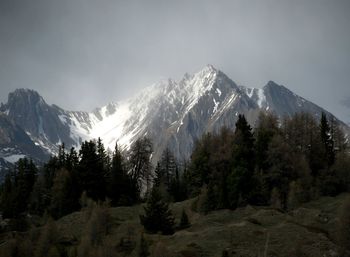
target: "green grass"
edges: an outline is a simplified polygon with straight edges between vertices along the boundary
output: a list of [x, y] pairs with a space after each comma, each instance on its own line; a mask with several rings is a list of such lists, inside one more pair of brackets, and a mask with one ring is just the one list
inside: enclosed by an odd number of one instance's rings
[[[171, 257], [222, 256], [222, 250], [227, 249], [231, 256], [331, 256], [339, 251], [338, 246], [333, 242], [336, 227], [338, 210], [348, 194], [343, 194], [336, 197], [323, 197], [316, 201], [307, 203], [292, 211], [286, 213], [267, 207], [257, 207], [249, 206], [235, 210], [222, 210], [211, 212], [205, 215], [196, 212], [191, 209], [194, 199], [170, 205], [178, 225], [182, 210], [186, 210], [191, 224], [189, 228], [177, 231], [174, 235], [169, 236], [145, 234], [145, 238], [150, 244], [150, 252], [161, 245], [168, 250], [167, 256]], [[108, 236], [107, 234], [105, 241], [119, 252], [119, 256], [137, 256], [137, 248], [143, 228], [139, 221], [139, 215], [143, 213], [143, 205], [138, 205], [131, 207], [125, 207], [109, 208], [111, 219]], [[70, 214], [56, 221], [61, 240], [69, 248], [75, 248], [79, 243], [89, 216], [88, 209]], [[129, 242], [126, 246], [121, 242]]]

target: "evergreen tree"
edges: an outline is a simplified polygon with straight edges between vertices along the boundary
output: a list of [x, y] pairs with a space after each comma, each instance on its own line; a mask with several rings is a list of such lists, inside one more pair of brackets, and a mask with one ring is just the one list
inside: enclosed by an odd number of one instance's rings
[[157, 188], [153, 188], [150, 195], [148, 200], [146, 206], [144, 207], [145, 215], [140, 215], [140, 219], [141, 223], [144, 227], [149, 233], [154, 233], [161, 232], [166, 235], [174, 233], [174, 218], [171, 212], [168, 208], [168, 205], [162, 201], [162, 199], [158, 189]]
[[59, 164], [60, 167], [64, 167], [66, 164], [66, 159], [65, 144], [63, 143], [59, 146], [58, 153], [58, 157], [57, 155]]
[[245, 119], [244, 115], [239, 115], [238, 120], [236, 124], [236, 128], [234, 137], [233, 142], [233, 150], [232, 163], [233, 167], [227, 183], [228, 192], [229, 196], [230, 208], [236, 208], [238, 204], [242, 201], [242, 203], [250, 200], [251, 195], [250, 195], [254, 187], [253, 178], [255, 164], [254, 161], [254, 139], [252, 129]]
[[168, 201], [172, 200], [177, 202], [181, 198], [180, 193], [180, 177], [177, 163], [174, 156], [167, 147], [163, 152], [161, 156], [161, 160], [157, 164], [155, 171], [154, 185], [159, 188], [164, 199]]
[[339, 154], [344, 153], [348, 148], [348, 141], [346, 136], [344, 132], [339, 123], [339, 122], [336, 121], [334, 117], [332, 117], [330, 121], [331, 133], [331, 137], [333, 140], [334, 144], [334, 148], [335, 158], [337, 154]]
[[335, 159], [334, 148], [334, 142], [332, 137], [331, 136], [331, 129], [330, 127], [325, 113], [322, 112], [321, 116], [320, 127], [321, 139], [324, 146], [325, 152], [326, 154], [325, 159], [327, 160], [328, 166], [330, 166], [334, 163]]
[[44, 176], [40, 175], [37, 179], [33, 187], [33, 189], [31, 193], [29, 205], [29, 209], [31, 213], [39, 215], [43, 215], [45, 211], [49, 205], [50, 204], [51, 196], [50, 190], [46, 187], [45, 183], [45, 179]]
[[66, 162], [66, 166], [65, 166], [68, 171], [73, 171], [78, 167], [79, 161], [78, 153], [76, 151], [74, 147], [73, 146], [70, 150], [69, 154], [67, 154]]
[[100, 170], [102, 170], [104, 178], [108, 173], [110, 168], [109, 166], [110, 160], [109, 162], [109, 157], [102, 142], [101, 138], [98, 138], [96, 147], [97, 149], [98, 165]]
[[79, 154], [80, 156], [80, 160], [78, 168], [79, 183], [81, 187], [81, 191], [86, 191], [88, 197], [90, 197], [94, 200], [103, 200], [105, 197], [105, 188], [106, 190], [105, 181], [105, 171], [101, 164], [101, 159], [97, 152], [96, 142], [92, 141], [87, 141], [82, 144]]
[[52, 198], [49, 210], [53, 218], [58, 218], [63, 216], [74, 211], [78, 210], [80, 206], [79, 204], [79, 200], [77, 195], [75, 195], [74, 187], [70, 173], [66, 169], [62, 169], [57, 172], [52, 189], [51, 188], [52, 194], [51, 192]]
[[0, 205], [2, 213], [3, 218], [10, 218], [15, 216], [14, 201], [14, 185], [10, 174], [5, 175], [5, 180], [2, 186], [0, 202]]
[[153, 186], [154, 186], [158, 188], [160, 187], [163, 180], [163, 173], [161, 169], [160, 162], [157, 162], [156, 168], [154, 172], [155, 176], [153, 182]]
[[170, 196], [173, 200], [175, 202], [181, 201], [182, 200], [181, 191], [181, 184], [179, 172], [178, 166], [176, 165], [175, 169], [175, 173], [173, 177], [170, 182], [170, 186], [168, 191], [169, 191]]
[[131, 178], [137, 185], [140, 192], [142, 187], [142, 182], [145, 181], [146, 183], [146, 191], [148, 191], [150, 187], [151, 181], [151, 172], [152, 168], [151, 161], [151, 155], [153, 151], [153, 147], [152, 143], [150, 139], [146, 137], [137, 140], [132, 146], [129, 153], [129, 167]]
[[192, 194], [198, 194], [202, 186], [209, 183], [211, 171], [210, 158], [211, 160], [211, 153], [212, 135], [209, 133], [203, 135], [200, 140], [196, 141], [191, 157], [191, 161], [189, 169], [190, 169], [189, 178]]
[[280, 193], [279, 199], [283, 208], [287, 208], [287, 201], [289, 189], [289, 181], [293, 180], [297, 178], [297, 174], [294, 168], [294, 160], [297, 158], [293, 158], [293, 154], [289, 145], [287, 145], [282, 137], [278, 135], [275, 135], [272, 140], [269, 147], [268, 157], [269, 167], [266, 177], [270, 191], [274, 188]]
[[162, 176], [161, 177], [163, 181], [162, 181], [168, 189], [169, 189], [173, 179], [174, 179], [175, 173], [177, 168], [177, 164], [176, 163], [175, 158], [169, 149], [170, 148], [166, 148], [163, 152], [161, 157], [160, 166], [160, 170], [162, 174]]
[[126, 172], [125, 161], [119, 149], [117, 144], [116, 144], [114, 153], [112, 159], [110, 176], [108, 187], [108, 196], [112, 201], [112, 205], [128, 205], [133, 203], [137, 201], [139, 193], [138, 189], [136, 184], [133, 184], [133, 180], [132, 180], [130, 175]]
[[44, 183], [47, 189], [49, 189], [52, 187], [55, 176], [57, 171], [63, 167], [59, 164], [59, 161], [57, 157], [58, 156], [51, 156], [48, 162], [44, 165], [43, 169]]
[[268, 147], [271, 140], [274, 135], [280, 133], [278, 126], [278, 121], [277, 117], [272, 114], [268, 114], [261, 112], [258, 119], [258, 125], [255, 130], [256, 142], [255, 150], [256, 158], [256, 163], [258, 171], [262, 172], [268, 168], [267, 156], [268, 154]]
[[13, 204], [14, 208], [14, 212], [15, 216], [19, 215], [27, 210], [30, 196], [35, 182], [37, 172], [37, 168], [31, 160], [25, 158], [19, 160], [15, 165], [14, 190]]

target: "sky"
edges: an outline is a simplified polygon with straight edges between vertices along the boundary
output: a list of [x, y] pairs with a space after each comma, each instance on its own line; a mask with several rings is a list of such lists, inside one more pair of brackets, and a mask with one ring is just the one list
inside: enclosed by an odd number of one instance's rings
[[68, 110], [83, 110], [88, 111], [113, 101], [118, 101], [132, 96], [141, 89], [165, 78], [180, 80], [186, 72], [191, 74], [210, 64], [226, 73], [237, 84], [252, 87], [263, 87], [270, 79], [287, 87], [296, 93], [327, 109], [345, 121], [350, 122], [350, 0], [231, 0], [227, 1], [209, 0], [71, 0], [0, 0], [0, 102], [6, 102], [8, 93], [18, 88], [30, 88], [38, 91], [49, 104], [56, 104]]

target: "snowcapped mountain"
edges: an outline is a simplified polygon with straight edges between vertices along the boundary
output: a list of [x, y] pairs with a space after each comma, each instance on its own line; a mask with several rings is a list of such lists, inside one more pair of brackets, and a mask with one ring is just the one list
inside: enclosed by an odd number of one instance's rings
[[19, 89], [9, 94], [8, 102], [0, 106], [0, 111], [16, 124], [23, 129], [34, 144], [49, 153], [55, 153], [59, 144], [64, 142], [67, 147], [79, 147], [83, 140], [101, 137], [103, 141], [110, 149], [114, 149], [116, 141], [126, 151], [139, 137], [147, 136], [152, 139], [155, 151], [153, 156], [156, 161], [167, 146], [172, 150], [177, 158], [188, 158], [193, 148], [194, 142], [205, 132], [217, 131], [223, 126], [234, 127], [238, 114], [244, 114], [250, 123], [254, 124], [260, 111], [274, 111], [278, 116], [289, 115], [302, 111], [309, 112], [318, 117], [324, 109], [295, 94], [286, 88], [271, 81], [262, 88], [247, 88], [243, 86], [238, 86], [222, 72], [209, 65], [200, 71], [192, 75], [187, 74], [178, 82], [170, 79], [161, 81], [151, 86], [146, 88], [134, 97], [117, 103], [112, 103], [91, 112], [83, 112], [67, 111], [55, 105], [48, 105], [37, 92], [26, 89]]
[[[13, 121], [8, 118], [6, 114], [0, 112], [0, 170], [6, 170], [10, 169], [17, 160], [26, 156], [31, 157], [35, 161], [43, 161], [47, 159], [48, 155], [39, 147], [35, 145], [28, 135], [24, 132], [22, 128]], [[0, 172], [0, 181], [2, 181], [4, 173]]]

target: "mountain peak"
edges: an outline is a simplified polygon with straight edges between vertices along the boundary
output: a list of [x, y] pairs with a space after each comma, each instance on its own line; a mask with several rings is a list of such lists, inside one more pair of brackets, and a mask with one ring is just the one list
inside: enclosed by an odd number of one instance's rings
[[11, 106], [12, 104], [17, 102], [20, 101], [23, 103], [30, 104], [38, 104], [36, 103], [46, 104], [44, 100], [38, 92], [34, 90], [25, 88], [19, 88], [21, 89], [16, 89], [16, 90], [8, 94], [8, 102], [7, 104]]
[[282, 89], [290, 91], [290, 90], [282, 85], [280, 85], [275, 82], [270, 80], [264, 87], [264, 89]]
[[205, 74], [210, 73], [216, 73], [218, 72], [218, 68], [217, 70], [213, 65], [209, 64], [207, 64], [203, 69], [198, 72], [199, 73]]

